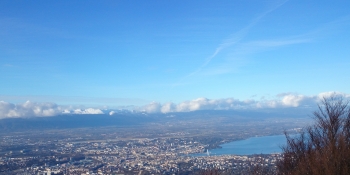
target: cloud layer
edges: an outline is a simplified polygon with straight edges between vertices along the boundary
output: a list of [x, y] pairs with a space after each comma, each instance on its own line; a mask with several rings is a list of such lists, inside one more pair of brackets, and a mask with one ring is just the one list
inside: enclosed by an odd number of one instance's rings
[[0, 102], [0, 119], [5, 118], [31, 117], [42, 117], [53, 116], [63, 114], [103, 114], [103, 112], [99, 109], [90, 108], [84, 109], [72, 109], [72, 107], [66, 107], [60, 106], [54, 103], [37, 103], [29, 101], [24, 102], [26, 103], [20, 104], [15, 104], [7, 102], [1, 101]]
[[61, 110], [60, 107], [53, 103], [35, 103], [28, 101], [22, 104], [15, 105], [15, 104], [10, 103], [2, 101], [0, 101], [0, 118], [16, 117], [31, 116], [35, 116], [39, 117], [44, 116], [53, 116], [59, 114]]
[[139, 110], [144, 111], [150, 113], [155, 113], [159, 112], [163, 113], [176, 112], [185, 112], [199, 110], [211, 110], [248, 109], [276, 108], [301, 107], [309, 108], [311, 107], [315, 107], [320, 100], [324, 97], [328, 97], [333, 94], [336, 94], [348, 99], [350, 99], [350, 95], [342, 93], [334, 92], [325, 92], [317, 95], [311, 96], [300, 95], [298, 94], [286, 93], [277, 95], [274, 99], [266, 100], [267, 99], [255, 100], [240, 100], [232, 98], [216, 99], [198, 98], [190, 101], [186, 101], [178, 104], [172, 103], [171, 102], [162, 104], [155, 102], [153, 102], [139, 109]]
[[[272, 99], [261, 98], [260, 100], [241, 100], [232, 98], [216, 99], [200, 98], [176, 104], [171, 102], [162, 104], [157, 102], [153, 102], [147, 105], [140, 107], [135, 107], [133, 110], [150, 113], [186, 112], [200, 110], [246, 110], [272, 108], [283, 108], [298, 107], [309, 108], [316, 107], [317, 103], [324, 97], [328, 97], [334, 94], [344, 97], [346, 99], [350, 100], [350, 95], [348, 94], [336, 92], [326, 92], [311, 96], [302, 95], [289, 93], [279, 94]], [[22, 104], [16, 104], [0, 101], [0, 119], [5, 118], [32, 117], [44, 117], [65, 114], [105, 114], [101, 109], [91, 108], [82, 109], [58, 105], [54, 103], [38, 103], [27, 101]], [[115, 114], [115, 111], [110, 111], [109, 115]]]

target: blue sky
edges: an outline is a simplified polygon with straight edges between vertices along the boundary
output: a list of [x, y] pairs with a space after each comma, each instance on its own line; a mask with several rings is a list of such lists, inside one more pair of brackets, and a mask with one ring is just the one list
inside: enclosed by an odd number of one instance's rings
[[22, 103], [28, 100], [36, 102], [50, 102], [67, 105], [104, 106], [113, 106], [144, 105], [152, 102], [165, 103], [169, 102], [178, 103], [204, 97], [210, 99], [222, 99], [231, 98], [243, 100], [257, 100], [274, 98], [280, 94], [296, 94], [312, 96], [325, 92], [335, 91], [348, 94], [350, 85], [349, 77], [350, 73], [350, 1], [303, 1], [299, 0], [279, 1], [245, 1], [241, 0], [213, 1], [181, 1], [177, 0], [125, 1], [91, 1], [87, 0], [73, 1], [51, 1], [41, 0], [35, 1], [1, 0], [0, 8], [0, 101], [12, 103]]

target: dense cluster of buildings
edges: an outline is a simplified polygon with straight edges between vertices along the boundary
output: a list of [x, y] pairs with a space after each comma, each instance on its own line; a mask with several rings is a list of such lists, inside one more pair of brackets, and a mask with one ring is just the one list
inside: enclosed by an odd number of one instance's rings
[[236, 174], [257, 165], [264, 167], [275, 168], [275, 163], [282, 157], [278, 154], [270, 155], [260, 155], [240, 156], [236, 155], [214, 156], [209, 155], [198, 157], [192, 155], [195, 153], [200, 153], [205, 152], [208, 145], [203, 144], [191, 138], [158, 138], [155, 139], [113, 140], [76, 142], [60, 141], [47, 143], [47, 147], [43, 147], [43, 143], [38, 143], [39, 145], [24, 149], [8, 152], [0, 157], [0, 174], [46, 174], [65, 174], [69, 175], [78, 174], [178, 174], [194, 172], [210, 169], [216, 169], [222, 171], [231, 171]]

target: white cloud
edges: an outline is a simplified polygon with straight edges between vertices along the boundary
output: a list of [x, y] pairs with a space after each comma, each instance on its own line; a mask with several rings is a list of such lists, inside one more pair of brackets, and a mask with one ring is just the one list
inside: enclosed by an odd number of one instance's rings
[[[348, 94], [337, 92], [323, 92], [317, 95], [309, 96], [290, 93], [278, 94], [272, 99], [253, 100], [253, 99], [242, 100], [231, 98], [216, 99], [200, 98], [182, 102], [177, 104], [170, 102], [162, 104], [157, 102], [153, 102], [143, 107], [133, 107], [137, 111], [143, 111], [149, 113], [157, 113], [184, 112], [200, 110], [240, 110], [242, 109], [249, 110], [271, 108], [277, 108], [302, 107], [306, 108], [315, 107], [323, 97], [328, 97], [333, 94], [339, 95], [349, 100], [350, 98], [350, 94]], [[33, 117], [40, 117], [53, 116], [63, 114], [104, 114], [101, 109], [93, 108], [75, 108], [71, 106], [61, 106], [54, 103], [38, 103], [27, 101], [22, 104], [15, 104], [3, 101], [0, 101], [0, 119], [4, 118]], [[110, 111], [108, 115], [112, 115], [116, 113], [115, 111]]]
[[151, 103], [146, 106], [145, 105], [144, 111], [148, 112], [149, 113], [155, 113], [160, 111], [161, 105], [159, 103], [155, 102], [151, 102]]
[[150, 113], [163, 112], [161, 113], [178, 112], [184, 112], [200, 110], [219, 110], [252, 109], [275, 108], [301, 107], [309, 108], [316, 105], [323, 96], [327, 97], [330, 95], [335, 93], [344, 97], [345, 98], [350, 98], [350, 95], [348, 94], [336, 92], [325, 92], [317, 95], [311, 96], [300, 95], [298, 94], [286, 93], [277, 95], [274, 99], [266, 100], [264, 99], [259, 101], [253, 100], [240, 100], [232, 98], [216, 99], [199, 98], [189, 101], [185, 101], [178, 104], [172, 103], [168, 103], [162, 104], [153, 102], [141, 108], [141, 110]]
[[330, 92], [324, 92], [319, 94], [318, 97], [320, 99], [326, 98], [332, 96], [332, 95], [341, 96], [346, 98], [350, 98], [350, 94], [346, 94], [341, 92], [336, 92], [332, 91]]
[[176, 107], [175, 104], [171, 103], [166, 103], [163, 105], [162, 106], [160, 110], [162, 113], [167, 113], [173, 111], [174, 111], [175, 107]]
[[64, 109], [62, 113], [65, 114], [70, 114], [71, 112], [67, 109], [65, 109], [65, 111]]
[[2, 101], [0, 101], [0, 118], [17, 117], [34, 117], [53, 116], [62, 113], [62, 108], [57, 105], [53, 103], [36, 103], [28, 101], [22, 104], [17, 104], [17, 105], [10, 103]]
[[73, 114], [104, 114], [100, 109], [88, 108], [86, 109], [75, 109], [73, 112]]
[[254, 101], [249, 100], [247, 101], [240, 101], [232, 98], [220, 99], [219, 99], [198, 98], [190, 101], [185, 101], [181, 103], [177, 104], [169, 102], [169, 103], [162, 104], [154, 102], [147, 105], [142, 108], [142, 110], [150, 113], [159, 112], [165, 113], [174, 112], [185, 112], [199, 110], [224, 110], [238, 108], [244, 108], [247, 106], [251, 105]]
[[63, 114], [103, 114], [103, 112], [99, 109], [90, 108], [84, 109], [72, 109], [72, 107], [66, 107], [60, 106], [54, 103], [37, 103], [29, 101], [24, 102], [26, 103], [20, 104], [15, 104], [3, 101], [0, 101], [0, 119], [5, 118], [9, 118], [30, 117], [42, 117], [53, 116]]
[[302, 95], [295, 95], [289, 94], [285, 96], [284, 96], [282, 100], [282, 104], [286, 106], [294, 107], [298, 107], [300, 104], [300, 102], [306, 98], [308, 98]]

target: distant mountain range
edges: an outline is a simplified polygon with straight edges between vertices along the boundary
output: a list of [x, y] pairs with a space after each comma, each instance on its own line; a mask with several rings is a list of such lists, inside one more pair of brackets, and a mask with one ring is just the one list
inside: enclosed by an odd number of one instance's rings
[[[264, 120], [271, 118], [278, 118], [282, 119], [291, 118], [289, 119], [298, 118], [307, 118], [308, 114], [311, 114], [310, 109], [305, 109], [289, 108], [291, 109], [277, 110], [257, 110], [253, 111], [243, 110], [238, 111], [228, 110], [205, 110], [189, 112], [185, 112], [169, 113], [165, 114], [161, 113], [148, 114], [148, 113], [125, 111], [116, 111], [113, 115], [103, 114], [71, 114], [48, 117], [38, 117], [16, 118], [6, 118], [0, 120], [0, 131], [4, 132], [13, 131], [38, 130], [47, 129], [64, 129], [73, 128], [96, 127], [116, 126], [129, 127], [140, 125], [145, 125], [151, 123], [158, 123], [160, 124], [177, 122], [182, 121], [184, 122], [193, 120], [196, 121], [216, 121], [218, 123], [223, 122], [227, 123], [232, 122], [246, 122]], [[220, 118], [220, 121], [215, 120]]]

